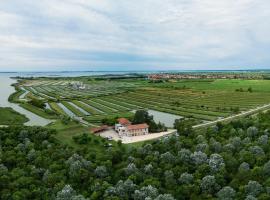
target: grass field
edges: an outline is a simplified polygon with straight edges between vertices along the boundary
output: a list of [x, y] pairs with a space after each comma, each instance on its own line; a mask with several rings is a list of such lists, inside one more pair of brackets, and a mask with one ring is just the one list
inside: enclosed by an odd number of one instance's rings
[[[41, 98], [45, 102], [49, 104], [51, 109], [58, 115], [69, 115], [80, 117], [93, 124], [99, 125], [102, 119], [114, 116], [132, 115], [132, 111], [140, 109], [150, 109], [196, 119], [198, 123], [206, 121], [213, 121], [222, 118], [266, 104], [270, 103], [270, 80], [226, 80], [222, 79], [214, 80], [205, 80], [201, 79], [195, 80], [182, 80], [170, 82], [157, 83], [153, 83], [143, 79], [105, 80], [95, 81], [82, 78], [72, 79], [65, 78], [57, 80], [47, 78], [30, 81], [25, 81], [22, 87], [30, 92], [27, 96], [33, 95]], [[66, 110], [71, 111], [66, 114]], [[41, 110], [37, 112], [45, 112]], [[44, 114], [40, 113], [41, 117]]]
[[23, 124], [29, 120], [23, 115], [15, 111], [11, 108], [6, 108], [0, 107], [0, 125], [19, 125]]
[[[47, 126], [47, 128], [50, 128], [56, 130], [56, 133], [55, 138], [61, 142], [62, 143], [72, 147], [77, 150], [79, 151], [87, 146], [87, 148], [91, 150], [92, 154], [96, 156], [101, 156], [105, 154], [106, 148], [104, 148], [104, 145], [108, 143], [108, 141], [103, 138], [102, 138], [91, 133], [90, 132], [90, 127], [85, 127], [79, 124], [74, 122], [69, 122], [68, 124], [64, 124], [60, 121], [62, 120], [58, 120]], [[82, 135], [82, 134], [86, 133], [88, 137], [89, 137], [91, 141], [87, 144], [78, 144], [74, 141], [73, 137]], [[109, 141], [113, 145], [117, 145], [115, 141]]]

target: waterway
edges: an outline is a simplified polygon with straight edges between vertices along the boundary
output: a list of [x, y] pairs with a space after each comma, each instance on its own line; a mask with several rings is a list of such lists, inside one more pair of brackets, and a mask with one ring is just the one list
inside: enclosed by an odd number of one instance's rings
[[9, 78], [9, 75], [2, 75], [4, 74], [0, 75], [0, 107], [9, 107], [13, 108], [16, 111], [26, 116], [29, 120], [29, 121], [25, 123], [25, 125], [32, 126], [44, 126], [52, 122], [52, 121], [41, 117], [29, 111], [28, 111], [21, 107], [17, 104], [11, 103], [8, 101], [8, 97], [13, 93], [15, 92], [15, 88], [10, 84], [16, 83], [16, 80], [14, 79]]
[[[169, 128], [173, 128], [174, 127], [174, 123], [176, 119], [180, 119], [184, 117], [181, 116], [172, 114], [158, 111], [154, 110], [149, 110], [151, 109], [147, 110], [150, 116], [151, 115], [152, 115], [155, 122], [157, 123], [161, 122], [162, 123], [167, 127]], [[137, 111], [135, 110], [133, 111], [131, 111], [135, 113]]]

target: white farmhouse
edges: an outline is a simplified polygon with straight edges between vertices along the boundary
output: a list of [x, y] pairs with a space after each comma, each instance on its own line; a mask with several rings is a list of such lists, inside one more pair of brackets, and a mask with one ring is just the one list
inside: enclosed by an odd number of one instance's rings
[[130, 136], [128, 137], [134, 136], [145, 135], [149, 134], [148, 128], [150, 127], [146, 124], [147, 123], [141, 124], [132, 125], [130, 121], [128, 119], [124, 118], [119, 118], [117, 124], [115, 124], [115, 130], [119, 135], [119, 137], [126, 136]]

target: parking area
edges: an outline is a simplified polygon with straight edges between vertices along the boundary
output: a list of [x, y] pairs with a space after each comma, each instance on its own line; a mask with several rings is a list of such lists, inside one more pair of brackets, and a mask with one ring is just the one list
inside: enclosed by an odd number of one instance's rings
[[113, 129], [108, 129], [108, 130], [98, 133], [98, 135], [104, 138], [106, 138], [110, 139], [110, 138], [116, 141], [121, 140], [121, 138], [119, 137], [117, 132]]
[[167, 131], [166, 132], [154, 133], [146, 135], [137, 136], [129, 137], [125, 136], [121, 138], [119, 137], [117, 132], [115, 130], [111, 129], [104, 131], [98, 134], [102, 137], [113, 140], [118, 141], [118, 140], [122, 140], [122, 143], [126, 144], [138, 142], [155, 139], [158, 138], [168, 135], [176, 133], [176, 130], [174, 129], [170, 129]]

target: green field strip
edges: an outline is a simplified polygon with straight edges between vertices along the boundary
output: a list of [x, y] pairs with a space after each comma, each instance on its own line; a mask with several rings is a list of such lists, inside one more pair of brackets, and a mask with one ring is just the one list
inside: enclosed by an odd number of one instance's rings
[[68, 98], [72, 96], [70, 93], [65, 91], [64, 88], [60, 87], [58, 87], [48, 86], [52, 89], [56, 91], [55, 92], [59, 94], [60, 96], [64, 96], [64, 97]]
[[109, 102], [101, 99], [99, 98], [95, 98], [93, 101], [100, 103], [113, 108], [118, 110], [119, 111], [127, 111], [130, 110], [122, 106], [112, 103]]
[[74, 106], [69, 103], [70, 102], [65, 101], [61, 101], [61, 105], [62, 104], [69, 110], [77, 116], [81, 117], [85, 115], [85, 114], [78, 109]]
[[119, 103], [118, 104], [128, 108], [132, 110], [139, 109], [142, 107], [136, 105], [121, 101], [123, 100], [119, 98], [120, 99], [116, 99], [114, 96], [112, 96], [104, 98], [108, 101], [110, 101], [115, 104]]
[[61, 115], [68, 116], [64, 110], [56, 103], [54, 102], [50, 102], [49, 104], [53, 111], [54, 110], [57, 114]]
[[[220, 116], [224, 117], [229, 115], [226, 113], [217, 112], [209, 111], [194, 109], [188, 109], [180, 107], [173, 106], [170, 104], [166, 104], [159, 102], [154, 101], [154, 99], [148, 100], [150, 99], [143, 98], [143, 101], [142, 99], [138, 99], [138, 95], [136, 99], [136, 96], [135, 96], [130, 97], [133, 99], [139, 100], [137, 101], [142, 101], [150, 104], [151, 103], [161, 107], [164, 107], [169, 108], [173, 110], [176, 110], [187, 113], [187, 112], [193, 114], [198, 114], [209, 115], [218, 117]], [[122, 99], [127, 98], [127, 96], [126, 96]]]
[[72, 103], [73, 103], [82, 109], [86, 111], [92, 115], [94, 115], [103, 114], [104, 112], [98, 110], [92, 107], [90, 107], [87, 103], [87, 105], [79, 101], [75, 100], [73, 100]]
[[47, 113], [43, 110], [37, 107], [27, 103], [23, 103], [19, 105], [21, 106], [21, 107], [41, 117], [48, 119], [54, 119], [57, 117], [53, 114], [49, 114]]
[[153, 108], [157, 110], [157, 109], [161, 111], [167, 110], [165, 111], [167, 112], [180, 115], [183, 116], [188, 116], [192, 115], [197, 117], [196, 118], [202, 119], [206, 119], [207, 120], [211, 118], [212, 119], [216, 118], [214, 117], [218, 117], [221, 115], [211, 115], [210, 113], [204, 112], [189, 112], [183, 109], [177, 107], [169, 106], [165, 104], [160, 104], [153, 102], [149, 102], [137, 99], [137, 101], [139, 101], [143, 103], [146, 103], [144, 104], [149, 106], [147, 107]]
[[[215, 116], [219, 117], [222, 116], [222, 117], [229, 116], [229, 113], [218, 112], [218, 111], [215, 112], [207, 110], [195, 109], [189, 108], [185, 108], [181, 106], [177, 107], [170, 104], [168, 104], [160, 102], [155, 102], [151, 100], [151, 102], [140, 99], [135, 99], [141, 101], [148, 104], [152, 103], [158, 106], [159, 104], [162, 107], [171, 108], [169, 109], [181, 111], [186, 113], [187, 112], [197, 114], [201, 114]], [[129, 98], [129, 100], [127, 101], [129, 101], [135, 98]], [[119, 98], [118, 100], [120, 100]]]
[[107, 102], [120, 106], [127, 110], [133, 110], [137, 108], [136, 106], [131, 106], [123, 103], [123, 101], [116, 101], [112, 99], [110, 98], [112, 97], [102, 97], [99, 99], [101, 99]]
[[107, 118], [112, 118], [110, 119], [117, 118], [125, 117], [127, 118], [131, 117], [135, 114], [134, 113], [128, 112], [118, 112], [120, 113], [115, 113], [104, 115], [103, 115], [87, 116], [83, 118], [86, 121], [90, 123], [95, 123], [93, 124], [100, 123], [102, 119]]
[[[139, 101], [136, 98], [136, 101], [134, 101], [131, 99], [129, 99], [133, 104], [138, 105], [147, 109], [151, 109], [163, 112], [174, 114], [181, 116], [187, 117], [192, 116], [195, 118], [204, 120], [208, 120], [211, 121], [216, 119], [217, 117], [210, 116], [206, 115], [190, 113], [186, 112], [181, 112], [176, 110], [172, 110], [162, 106], [163, 107], [155, 105], [152, 103], [146, 103]], [[123, 100], [125, 99], [122, 96]]]
[[116, 111], [118, 110], [114, 109], [111, 108], [98, 103], [90, 100], [80, 100], [83, 102], [93, 107], [94, 107], [99, 110], [103, 111], [105, 113], [113, 113], [118, 112]]
[[50, 96], [52, 95], [40, 87], [35, 87], [34, 89], [37, 91], [38, 95], [45, 97], [49, 99], [51, 99], [55, 100], [56, 98], [52, 96]]

